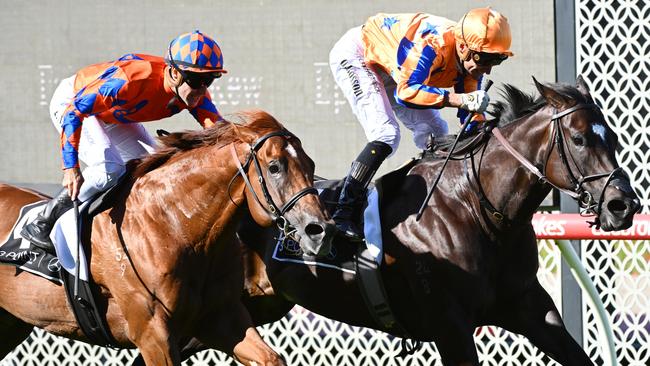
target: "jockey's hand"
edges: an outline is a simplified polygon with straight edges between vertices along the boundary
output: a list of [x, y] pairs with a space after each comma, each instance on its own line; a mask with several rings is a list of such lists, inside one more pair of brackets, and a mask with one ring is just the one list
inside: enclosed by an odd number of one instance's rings
[[67, 188], [69, 194], [72, 200], [72, 201], [76, 200], [79, 193], [80, 188], [84, 180], [79, 167], [74, 168], [64, 169], [64, 175], [62, 183], [63, 187]]
[[481, 90], [477, 90], [469, 93], [464, 94], [460, 94], [461, 102], [460, 108], [464, 109], [471, 112], [482, 113], [486, 110], [489, 104], [489, 95], [485, 91]]

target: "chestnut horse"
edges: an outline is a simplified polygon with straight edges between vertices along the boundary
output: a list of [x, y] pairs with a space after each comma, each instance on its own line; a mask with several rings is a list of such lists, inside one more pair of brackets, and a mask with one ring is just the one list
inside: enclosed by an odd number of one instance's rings
[[[260, 337], [240, 300], [244, 277], [235, 232], [243, 213], [248, 210], [258, 225], [269, 226], [275, 222], [298, 240], [306, 251], [313, 254], [329, 251], [334, 226], [312, 187], [314, 164], [304, 151], [299, 140], [268, 114], [258, 110], [241, 114], [244, 124], [224, 122], [206, 130], [175, 133], [161, 138], [162, 148], [136, 165], [127, 182], [116, 192], [113, 207], [95, 217], [92, 228], [90, 273], [99, 290], [99, 304], [104, 310], [110, 333], [122, 348], [138, 347], [147, 365], [181, 365], [178, 343], [194, 337], [210, 347], [229, 353], [245, 365], [280, 365], [285, 363]], [[0, 359], [23, 341], [35, 326], [57, 335], [84, 340], [84, 335], [76, 322], [61, 286], [10, 266], [0, 266]], [[9, 234], [22, 206], [46, 198], [34, 192], [7, 185], [0, 185], [0, 239]]]
[[[389, 304], [400, 327], [390, 327], [379, 322], [368, 309], [353, 277], [329, 268], [274, 261], [271, 256], [278, 232], [259, 227], [249, 220], [243, 220], [239, 234], [245, 249], [246, 274], [245, 303], [256, 324], [279, 320], [297, 303], [317, 313], [349, 324], [377, 329], [402, 337], [435, 342], [444, 365], [478, 365], [473, 336], [475, 328], [484, 325], [495, 325], [523, 335], [544, 352], [562, 365], [592, 365], [590, 359], [568, 333], [551, 298], [537, 280], [538, 260], [537, 243], [531, 220], [533, 214], [554, 186], [575, 197], [584, 209], [595, 214], [595, 222], [605, 230], [621, 230], [629, 227], [640, 205], [627, 177], [618, 166], [615, 156], [617, 137], [592, 99], [582, 78], [578, 78], [577, 86], [535, 83], [543, 98], [536, 99], [508, 85], [504, 89], [505, 101], [493, 105], [496, 119], [485, 124], [479, 132], [463, 140], [418, 221], [417, 213], [444, 161], [438, 157], [427, 156], [380, 179], [377, 183], [383, 194], [379, 199], [384, 253], [380, 269]], [[190, 355], [201, 347], [194, 343], [183, 354]]]

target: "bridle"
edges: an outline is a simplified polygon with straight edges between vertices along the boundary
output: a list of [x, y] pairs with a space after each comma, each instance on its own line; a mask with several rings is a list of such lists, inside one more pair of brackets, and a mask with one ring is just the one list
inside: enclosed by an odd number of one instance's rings
[[[257, 139], [254, 143], [250, 144], [250, 151], [245, 163], [242, 165], [238, 157], [233, 143], [229, 144], [234, 159], [237, 165], [238, 171], [231, 180], [228, 187], [228, 191], [230, 196], [230, 188], [237, 177], [241, 176], [249, 190], [258, 204], [270, 215], [274, 223], [284, 232], [285, 236], [292, 236], [294, 230], [284, 215], [303, 197], [309, 194], [319, 195], [315, 187], [306, 187], [295, 194], [286, 202], [282, 206], [278, 206], [274, 201], [268, 189], [257, 155], [258, 150], [262, 147], [265, 142], [272, 137], [283, 136], [289, 139], [293, 138], [298, 139], [294, 134], [284, 130], [269, 133]], [[262, 202], [255, 191], [248, 177], [247, 171], [252, 161], [257, 173], [260, 186], [267, 205], [262, 204]], [[232, 196], [230, 198], [232, 202]]]
[[[583, 175], [571, 154], [567, 152], [564, 133], [560, 120], [564, 117], [576, 111], [584, 109], [590, 109], [601, 110], [595, 103], [579, 103], [579, 104], [559, 112], [554, 111], [551, 119], [554, 137], [549, 140], [545, 161], [542, 168], [542, 172], [511, 145], [500, 132], [499, 128], [493, 128], [492, 133], [510, 154], [525, 166], [529, 170], [538, 177], [541, 182], [552, 186], [565, 193], [577, 201], [581, 209], [581, 213], [586, 215], [589, 214], [599, 215], [601, 211], [606, 189], [615, 177], [623, 177], [624, 174], [621, 167], [617, 167], [610, 172], [596, 174], [585, 176]], [[560, 187], [548, 180], [546, 173], [546, 168], [550, 159], [550, 156], [555, 146], [572, 185], [570, 189]], [[591, 193], [584, 188], [584, 184], [593, 181], [607, 177], [607, 179], [600, 195], [598, 202], [595, 202]], [[577, 175], [573, 170], [569, 161], [569, 157], [577, 169]]]

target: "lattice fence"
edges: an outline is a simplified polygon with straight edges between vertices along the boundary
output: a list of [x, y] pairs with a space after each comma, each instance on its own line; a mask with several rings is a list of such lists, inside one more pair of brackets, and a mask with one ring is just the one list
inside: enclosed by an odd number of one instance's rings
[[[650, 134], [647, 124], [650, 107], [650, 20], [650, 2], [641, 0], [624, 1], [590, 0], [576, 1], [577, 71], [585, 77], [597, 102], [603, 109], [608, 121], [619, 137], [620, 145], [618, 159], [633, 180], [643, 206], [643, 212], [647, 213], [650, 206]], [[582, 245], [583, 261], [602, 298], [612, 322], [616, 340], [616, 353], [620, 365], [650, 365], [650, 241], [584, 241]], [[593, 312], [583, 305], [585, 350], [594, 358], [598, 355], [598, 336]], [[602, 364], [602, 359], [596, 358], [596, 364]]]
[[[578, 72], [586, 78], [598, 103], [602, 106], [609, 122], [620, 137], [619, 159], [635, 182], [646, 213], [650, 206], [650, 151], [650, 134], [645, 123], [650, 111], [650, 1], [577, 0], [576, 4]], [[641, 366], [650, 364], [650, 243], [646, 241], [590, 241], [582, 244], [584, 262], [602, 297], [614, 326], [618, 359], [621, 365]], [[394, 357], [399, 350], [399, 341], [382, 333], [330, 321], [297, 307], [283, 321], [261, 328], [262, 335], [273, 347], [284, 355], [290, 365], [423, 365], [440, 364], [434, 344], [425, 344], [423, 349], [405, 358]], [[31, 338], [0, 362], [0, 366], [19, 365], [49, 366], [68, 365], [124, 365], [134, 358], [135, 351], [116, 352], [52, 336], [37, 330], [32, 333]], [[475, 336], [480, 358], [484, 365], [555, 365], [524, 338], [493, 327], [478, 329]], [[540, 241], [540, 269], [538, 276], [542, 284], [551, 294], [556, 304], [560, 304], [559, 252], [551, 242]], [[586, 323], [584, 328], [585, 348], [597, 365], [602, 363], [594, 314], [584, 305]], [[186, 365], [236, 365], [234, 361], [222, 353], [204, 352], [187, 361]]]

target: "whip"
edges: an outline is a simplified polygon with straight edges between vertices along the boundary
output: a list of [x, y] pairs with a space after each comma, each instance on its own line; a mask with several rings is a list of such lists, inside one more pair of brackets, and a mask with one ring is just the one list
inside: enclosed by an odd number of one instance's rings
[[79, 202], [76, 198], [73, 202], [73, 209], [75, 226], [76, 236], [76, 244], [77, 248], [76, 255], [75, 281], [74, 286], [74, 299], [81, 302], [82, 299], [79, 295], [79, 290], [80, 262], [81, 240], [80, 236], [79, 217]]
[[[428, 190], [427, 195], [420, 208], [416, 217], [416, 221], [419, 221], [437, 185], [447, 164], [451, 157], [460, 139], [464, 133], [467, 127], [471, 120], [471, 116], [466, 119], [466, 120], [462, 125], [460, 131], [457, 136], [450, 150], [447, 155], [442, 167], [439, 172], [431, 188]], [[493, 84], [493, 80], [486, 79], [481, 90], [488, 91]]]

